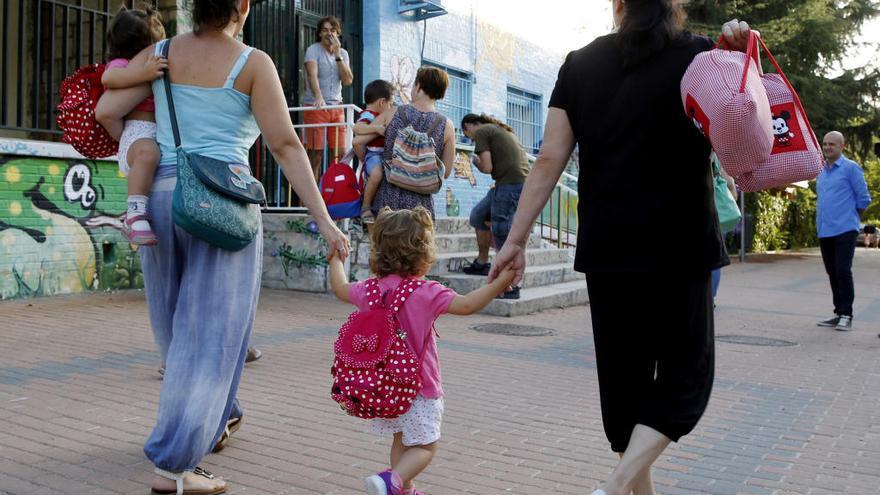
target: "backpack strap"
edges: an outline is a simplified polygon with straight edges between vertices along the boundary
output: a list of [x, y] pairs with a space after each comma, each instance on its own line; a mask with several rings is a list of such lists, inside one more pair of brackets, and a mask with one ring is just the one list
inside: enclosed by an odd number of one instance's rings
[[377, 278], [371, 278], [365, 281], [364, 286], [367, 296], [368, 305], [370, 309], [374, 309], [383, 307], [383, 293], [379, 285]]
[[393, 292], [391, 296], [390, 310], [396, 315], [407, 299], [416, 290], [424, 284], [424, 280], [414, 278], [410, 277], [402, 281]]
[[[410, 277], [402, 281], [392, 294], [390, 310], [394, 313], [395, 317], [407, 299], [419, 288], [424, 285], [425, 281], [417, 278]], [[419, 363], [421, 363], [427, 350], [427, 345], [432, 334], [429, 331], [422, 343], [422, 351], [418, 354]], [[435, 328], [432, 332], [436, 332]]]
[[433, 133], [437, 128], [441, 122], [441, 121], [445, 121], [445, 117], [441, 114], [437, 112], [437, 115], [427, 132], [427, 135], [433, 139], [432, 136]]
[[401, 129], [403, 129], [410, 126], [410, 121], [405, 109], [411, 105], [404, 105], [397, 109], [396, 114], [400, 115], [402, 123]]

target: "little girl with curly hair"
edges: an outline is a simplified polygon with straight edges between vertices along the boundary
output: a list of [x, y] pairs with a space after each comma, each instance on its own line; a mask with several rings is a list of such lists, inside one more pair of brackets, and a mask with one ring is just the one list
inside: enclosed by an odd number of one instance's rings
[[[515, 274], [510, 268], [492, 282], [463, 296], [437, 282], [423, 279], [436, 259], [433, 222], [429, 211], [421, 206], [408, 210], [382, 209], [370, 230], [371, 240], [370, 266], [383, 293], [390, 293], [407, 280], [418, 279], [419, 287], [409, 295], [397, 314], [400, 326], [407, 334], [405, 341], [414, 355], [421, 356], [421, 375], [422, 387], [408, 412], [394, 419], [370, 419], [369, 429], [376, 435], [393, 437], [390, 452], [390, 468], [366, 478], [365, 485], [370, 495], [424, 495], [413, 487], [413, 479], [429, 465], [435, 453], [440, 434], [443, 409], [443, 393], [434, 322], [441, 314], [470, 315], [486, 307], [494, 297], [507, 289]], [[330, 261], [330, 280], [333, 291], [340, 300], [356, 305], [359, 311], [370, 310], [365, 282], [349, 283], [342, 260], [335, 256]]]

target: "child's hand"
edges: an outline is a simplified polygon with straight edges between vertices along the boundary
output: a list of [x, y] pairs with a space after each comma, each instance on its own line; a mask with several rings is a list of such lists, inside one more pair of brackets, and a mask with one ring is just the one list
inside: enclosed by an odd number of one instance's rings
[[150, 81], [162, 77], [168, 66], [167, 58], [159, 57], [154, 54], [150, 54], [144, 62], [142, 68], [142, 73], [145, 80]]
[[511, 264], [507, 264], [502, 270], [498, 277], [501, 280], [508, 286], [511, 284], [516, 275], [516, 271]]

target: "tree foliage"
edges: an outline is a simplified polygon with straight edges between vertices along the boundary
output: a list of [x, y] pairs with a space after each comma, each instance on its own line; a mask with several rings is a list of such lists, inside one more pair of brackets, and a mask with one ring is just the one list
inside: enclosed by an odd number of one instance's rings
[[[849, 153], [862, 163], [868, 160], [880, 128], [880, 68], [863, 67], [844, 71], [838, 75], [830, 75], [856, 46], [855, 39], [866, 21], [880, 14], [880, 1], [874, 0], [690, 0], [686, 5], [690, 30], [717, 39], [722, 23], [735, 18], [746, 21], [759, 31], [799, 94], [819, 140], [829, 130], [839, 130], [847, 136]], [[764, 56], [764, 70], [773, 70]]]

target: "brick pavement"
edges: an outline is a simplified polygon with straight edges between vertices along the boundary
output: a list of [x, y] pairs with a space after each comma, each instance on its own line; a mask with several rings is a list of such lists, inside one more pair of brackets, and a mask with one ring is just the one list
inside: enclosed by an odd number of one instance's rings
[[[857, 290], [855, 331], [846, 334], [814, 326], [815, 321], [830, 314], [830, 294], [818, 254], [763, 256], [725, 270], [716, 316], [716, 334], [778, 338], [798, 344], [790, 347], [762, 347], [719, 342], [715, 391], [710, 407], [696, 431], [661, 457], [655, 476], [662, 494], [880, 494], [880, 269], [880, 250], [859, 250], [855, 261]], [[76, 494], [145, 493], [151, 474], [141, 446], [153, 422], [160, 383], [143, 297], [140, 292], [0, 302], [0, 418], [0, 494]], [[442, 318], [438, 325], [447, 399], [443, 438], [435, 461], [418, 483], [432, 495], [463, 493], [588, 494], [616, 463], [602, 432], [587, 306], [508, 319], [484, 316]], [[265, 357], [245, 370], [240, 396], [246, 409], [246, 422], [223, 453], [206, 457], [204, 465], [227, 478], [233, 494], [360, 494], [360, 477], [385, 466], [386, 442], [363, 433], [361, 424], [339, 412], [328, 396], [331, 341], [349, 308], [328, 296], [267, 290], [262, 293], [255, 338]], [[543, 337], [496, 336], [472, 332], [471, 325], [496, 321], [553, 327], [554, 335]]]

